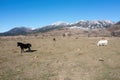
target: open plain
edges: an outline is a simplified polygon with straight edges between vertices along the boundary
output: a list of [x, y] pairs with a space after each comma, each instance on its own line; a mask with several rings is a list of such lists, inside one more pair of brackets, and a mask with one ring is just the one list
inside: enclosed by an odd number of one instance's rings
[[[108, 41], [108, 45], [106, 46], [97, 46], [97, 42], [102, 38], [100, 37], [77, 37], [73, 36], [69, 37], [63, 37], [59, 36], [55, 37], [56, 41], [53, 41], [54, 36], [48, 37], [42, 37], [31, 36], [27, 37], [1, 37], [0, 40], [0, 80], [120, 80], [120, 38], [116, 37], [105, 37]], [[19, 49], [21, 48], [17, 47], [17, 42], [30, 43], [32, 44], [31, 50], [32, 48], [33, 52], [26, 52], [21, 54]]]

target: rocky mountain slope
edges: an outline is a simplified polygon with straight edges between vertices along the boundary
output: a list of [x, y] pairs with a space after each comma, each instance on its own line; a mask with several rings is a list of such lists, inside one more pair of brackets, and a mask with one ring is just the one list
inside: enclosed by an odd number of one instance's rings
[[114, 22], [107, 20], [100, 20], [102, 21], [98, 20], [94, 20], [92, 21], [86, 20], [81, 20], [81, 21], [74, 23], [59, 22], [51, 24], [52, 25], [49, 25], [39, 28], [33, 30], [29, 28], [23, 27], [17, 27], [10, 30], [6, 32], [2, 33], [0, 33], [0, 36], [9, 36], [20, 35], [24, 35], [31, 34], [32, 32], [32, 34], [36, 33], [40, 33], [47, 32], [57, 29], [57, 30], [65, 28], [70, 29], [75, 29], [88, 30], [103, 29], [109, 28], [111, 26], [115, 24]]
[[107, 29], [109, 31], [110, 31], [112, 36], [116, 37], [120, 37], [120, 21], [118, 22], [112, 26]]
[[114, 24], [114, 22], [106, 20], [101, 21], [99, 20], [90, 21], [86, 20], [86, 21], [81, 20], [81, 21], [75, 23], [71, 23], [59, 22], [55, 23], [51, 25], [46, 26], [41, 28], [35, 29], [36, 32], [45, 32], [50, 30], [63, 28], [76, 29], [82, 29], [86, 30], [91, 29], [96, 29], [105, 28], [109, 27]]

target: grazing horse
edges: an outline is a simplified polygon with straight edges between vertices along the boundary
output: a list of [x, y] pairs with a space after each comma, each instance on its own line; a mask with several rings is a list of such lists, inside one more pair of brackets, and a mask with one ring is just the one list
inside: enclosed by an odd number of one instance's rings
[[21, 53], [25, 51], [23, 50], [28, 48], [28, 51], [31, 51], [31, 48], [29, 47], [33, 46], [29, 43], [23, 44], [25, 43], [17, 42], [17, 46], [20, 46], [21, 50]]
[[98, 40], [97, 46], [107, 46], [108, 42], [108, 40], [100, 40], [99, 42]]

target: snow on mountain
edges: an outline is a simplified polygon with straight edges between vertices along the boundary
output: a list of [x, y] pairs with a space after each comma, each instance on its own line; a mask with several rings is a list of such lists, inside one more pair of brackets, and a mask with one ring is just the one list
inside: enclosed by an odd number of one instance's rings
[[38, 32], [44, 32], [56, 29], [64, 28], [73, 29], [84, 29], [82, 30], [95, 29], [105, 28], [109, 27], [114, 24], [114, 22], [107, 20], [100, 20], [102, 21], [98, 20], [91, 20], [93, 21], [87, 20], [81, 20], [81, 21], [73, 23], [69, 23], [61, 21], [57, 22], [47, 26], [41, 27], [43, 28], [39, 28], [33, 31]]
[[50, 25], [58, 26], [61, 25], [65, 25], [64, 26], [69, 24], [69, 23], [61, 21], [57, 22], [56, 22]]
[[17, 35], [24, 34], [22, 35], [32, 33], [46, 32], [56, 29], [66, 28], [69, 29], [81, 29], [85, 30], [94, 29], [99, 29], [103, 28], [101, 29], [105, 28], [104, 29], [109, 27], [114, 24], [116, 24], [114, 22], [107, 20], [91, 20], [93, 21], [89, 20], [81, 20], [81, 21], [73, 23], [69, 23], [61, 21], [54, 23], [50, 25], [45, 26], [40, 28], [33, 29], [32, 27], [32, 29], [24, 27], [20, 27], [14, 28], [9, 31], [2, 33], [0, 35]]
[[72, 28], [76, 28], [79, 29], [77, 28], [81, 29], [85, 29], [83, 28], [90, 29], [88, 28], [93, 29], [105, 28], [109, 27], [115, 23], [113, 22], [108, 20], [104, 20], [100, 21], [101, 20], [92, 20], [94, 21], [85, 20], [87, 21], [83, 20], [78, 22], [77, 22], [70, 25], [70, 29], [72, 26]]

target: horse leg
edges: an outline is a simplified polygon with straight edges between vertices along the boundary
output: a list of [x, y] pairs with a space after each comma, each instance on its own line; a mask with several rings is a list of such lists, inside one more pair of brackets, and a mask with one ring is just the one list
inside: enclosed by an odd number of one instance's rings
[[21, 52], [22, 54], [22, 50], [21, 48]]
[[25, 52], [24, 51], [24, 49], [21, 49], [21, 53]]
[[29, 47], [28, 49], [30, 53], [31, 49], [31, 48]]

